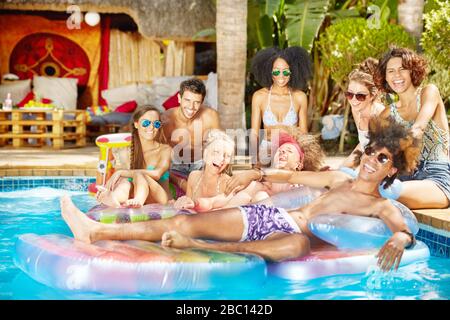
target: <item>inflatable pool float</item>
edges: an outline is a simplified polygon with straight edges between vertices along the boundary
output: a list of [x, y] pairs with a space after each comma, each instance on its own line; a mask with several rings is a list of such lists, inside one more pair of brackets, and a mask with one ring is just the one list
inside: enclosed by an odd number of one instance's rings
[[[326, 245], [318, 248], [312, 249], [310, 254], [304, 257], [285, 261], [278, 263], [269, 263], [268, 268], [269, 274], [286, 279], [299, 281], [334, 275], [351, 274], [366, 273], [371, 266], [377, 266], [377, 259], [375, 256], [380, 248], [348, 250], [339, 249], [331, 245]], [[429, 249], [422, 241], [417, 241], [415, 246], [404, 251], [399, 267], [418, 261], [427, 260], [430, 255]]]
[[[381, 219], [347, 214], [335, 213], [319, 215], [309, 220], [308, 227], [313, 234], [328, 244], [318, 248], [313, 248], [310, 254], [304, 257], [272, 264], [268, 266], [269, 273], [279, 277], [294, 280], [305, 280], [332, 275], [365, 273], [370, 266], [377, 266], [376, 255], [380, 249], [393, 234]], [[413, 247], [405, 250], [402, 256], [400, 267], [414, 262], [428, 259], [430, 255], [429, 249], [423, 242], [417, 241]], [[417, 220], [413, 213], [404, 205], [394, 200], [390, 200], [392, 204], [398, 208], [410, 231], [415, 235], [419, 229]]]
[[170, 204], [165, 205], [159, 204], [151, 204], [145, 205], [139, 208], [112, 208], [101, 204], [93, 207], [86, 213], [89, 218], [98, 222], [105, 223], [130, 223], [169, 218], [181, 214], [195, 214], [194, 211], [183, 209], [177, 210]]
[[227, 253], [209, 250], [191, 249], [180, 250], [162, 247], [157, 244], [144, 241], [99, 241], [93, 244], [86, 244], [63, 235], [45, 235], [25, 234], [18, 237], [16, 244], [15, 265], [35, 280], [50, 287], [75, 292], [87, 292], [107, 294], [143, 294], [147, 295], [172, 293], [183, 291], [202, 291], [218, 289], [231, 289], [245, 286], [257, 288], [265, 281], [267, 272], [266, 265], [263, 259], [255, 255], [239, 253]]
[[96, 182], [88, 186], [88, 190], [91, 194], [95, 194], [97, 191], [96, 185], [105, 186], [106, 182], [113, 173], [114, 166], [113, 162], [114, 158], [112, 151], [113, 148], [125, 148], [131, 145], [132, 138], [131, 133], [117, 133], [115, 134], [108, 134], [97, 137], [95, 143], [99, 147], [100, 151], [99, 161], [97, 165], [97, 170], [98, 172]]

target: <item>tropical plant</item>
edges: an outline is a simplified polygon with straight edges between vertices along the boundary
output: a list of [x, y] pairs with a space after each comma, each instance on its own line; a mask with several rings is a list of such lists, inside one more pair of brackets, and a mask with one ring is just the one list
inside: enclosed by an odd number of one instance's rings
[[443, 98], [448, 105], [450, 101], [450, 49], [449, 45], [450, 41], [450, 30], [448, 26], [450, 23], [450, 3], [441, 1], [436, 1], [437, 7], [424, 15], [425, 23], [425, 30], [421, 39], [421, 45], [424, 49], [424, 53], [430, 64], [431, 73], [428, 81], [437, 85]]
[[248, 0], [248, 32], [249, 48], [258, 49], [274, 46], [282, 47], [293, 46], [301, 46], [311, 52], [314, 40], [316, 37], [328, 11], [330, 0]]
[[368, 21], [362, 18], [355, 19], [344, 19], [329, 27], [325, 31], [320, 37], [318, 45], [322, 58], [322, 63], [330, 70], [332, 79], [343, 89], [345, 86], [347, 76], [356, 64], [360, 63], [369, 57], [378, 57], [392, 45], [414, 48], [414, 40], [404, 30], [401, 26], [388, 24], [384, 23], [379, 29], [368, 27]]
[[[389, 24], [385, 21], [381, 21], [380, 28], [371, 27], [366, 19], [360, 18], [353, 19], [343, 19], [327, 28], [321, 35], [317, 44], [320, 52], [323, 66], [329, 70], [332, 78], [335, 82], [338, 89], [338, 93], [343, 91], [346, 85], [347, 76], [356, 65], [369, 57], [379, 58], [391, 45], [413, 48], [415, 43], [414, 40], [401, 26]], [[344, 128], [341, 135], [339, 151], [343, 153], [349, 112], [349, 107], [341, 95], [342, 100], [337, 102], [339, 107], [345, 106], [344, 111]]]

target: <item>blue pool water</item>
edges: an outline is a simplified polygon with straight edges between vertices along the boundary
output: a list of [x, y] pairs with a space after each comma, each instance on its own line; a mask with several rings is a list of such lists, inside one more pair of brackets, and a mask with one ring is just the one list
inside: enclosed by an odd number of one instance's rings
[[45, 187], [39, 187], [29, 190], [23, 190], [0, 193], [0, 299], [105, 299], [109, 298], [136, 299], [270, 299], [321, 299], [325, 300], [336, 299], [450, 299], [450, 259], [432, 257], [427, 261], [418, 262], [402, 268], [396, 272], [382, 273], [374, 267], [365, 274], [326, 277], [308, 281], [291, 281], [269, 276], [263, 287], [253, 288], [236, 288], [231, 291], [221, 291], [194, 293], [183, 292], [174, 294], [148, 297], [140, 296], [130, 296], [112, 297], [94, 294], [73, 294], [56, 290], [35, 282], [14, 265], [13, 261], [15, 241], [18, 235], [26, 233], [46, 234], [55, 233], [72, 235], [60, 216], [59, 197], [64, 194], [69, 194], [75, 203], [82, 211], [86, 211], [96, 203], [94, 198], [83, 191], [70, 191]]

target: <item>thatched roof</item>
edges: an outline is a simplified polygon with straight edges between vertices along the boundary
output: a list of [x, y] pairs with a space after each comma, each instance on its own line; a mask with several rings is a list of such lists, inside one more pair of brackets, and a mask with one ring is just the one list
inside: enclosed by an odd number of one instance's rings
[[[215, 6], [212, 0], [68, 0], [0, 0], [0, 9], [13, 10], [36, 11], [54, 11], [65, 12], [70, 5], [78, 5], [82, 12], [91, 11], [95, 11], [101, 13], [125, 13], [132, 17], [138, 26], [140, 33], [148, 38], [157, 39], [190, 40], [199, 31], [215, 27], [216, 11]], [[212, 40], [203, 38], [202, 40]]]

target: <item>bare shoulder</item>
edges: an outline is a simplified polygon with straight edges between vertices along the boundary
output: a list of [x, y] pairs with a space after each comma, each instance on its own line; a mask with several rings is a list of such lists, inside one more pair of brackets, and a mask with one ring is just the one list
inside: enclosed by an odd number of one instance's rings
[[387, 216], [400, 213], [399, 209], [395, 206], [393, 205], [391, 201], [385, 198], [380, 198], [377, 202], [376, 206], [377, 206], [378, 215], [380, 216], [385, 215], [383, 216]]
[[161, 153], [164, 154], [168, 154], [170, 155], [172, 151], [172, 147], [170, 145], [166, 144], [162, 144], [161, 147]]
[[296, 105], [298, 105], [302, 108], [306, 108], [307, 106], [307, 97], [305, 93], [303, 91], [299, 90], [296, 90], [292, 92], [293, 101], [294, 101]]
[[307, 99], [307, 95], [301, 90], [294, 90], [296, 91], [292, 91], [292, 95], [294, 98], [295, 99], [300, 99], [304, 100], [302, 99]]
[[270, 91], [266, 88], [261, 88], [253, 93], [252, 97], [252, 101], [255, 102], [259, 102], [267, 100], [269, 92]]
[[440, 94], [439, 90], [437, 86], [433, 84], [427, 84], [427, 85], [423, 87], [421, 94], [422, 98], [440, 99]]
[[191, 177], [191, 176], [195, 178], [196, 177], [200, 176], [202, 173], [202, 171], [200, 170], [194, 170], [190, 172], [189, 177]]
[[202, 171], [198, 170], [195, 170], [191, 172], [188, 177], [188, 182], [192, 183], [192, 182], [196, 181], [200, 178]]
[[202, 116], [203, 118], [207, 118], [218, 117], [218, 112], [214, 109], [210, 107], [202, 105]]
[[353, 179], [351, 175], [344, 172], [340, 170], [332, 170], [328, 171], [318, 172], [318, 173], [328, 177], [329, 179], [329, 187], [333, 189], [336, 188], [344, 187], [348, 186]]

